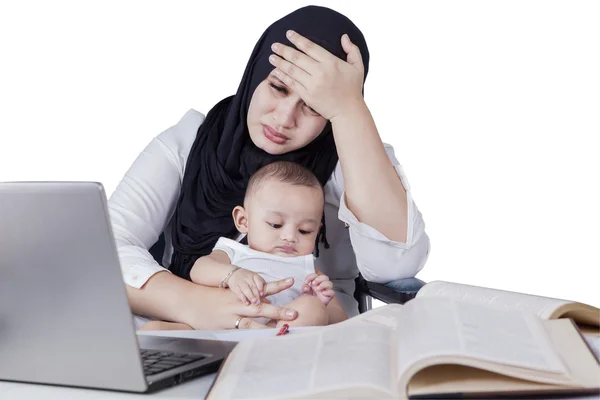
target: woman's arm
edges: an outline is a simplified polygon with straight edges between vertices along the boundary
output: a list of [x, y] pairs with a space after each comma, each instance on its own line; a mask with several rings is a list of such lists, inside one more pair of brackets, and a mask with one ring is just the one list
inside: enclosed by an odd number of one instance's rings
[[288, 86], [293, 88], [309, 106], [326, 119], [331, 121], [335, 141], [346, 184], [347, 205], [360, 221], [378, 230], [391, 240], [398, 242], [405, 242], [407, 238], [407, 203], [406, 192], [386, 155], [383, 144], [378, 134], [375, 124], [362, 95], [365, 70], [359, 47], [352, 43], [348, 35], [341, 36], [341, 44], [346, 54], [346, 61], [341, 60], [323, 48], [296, 32], [288, 31], [287, 37], [298, 49], [279, 43], [274, 44], [273, 51], [277, 56], [270, 57], [269, 61], [276, 67], [274, 74]]
[[[266, 328], [255, 322], [250, 318], [259, 317], [288, 321], [294, 320], [297, 316], [297, 311], [278, 307], [263, 302], [257, 305], [243, 305], [234, 293], [228, 290], [198, 285], [166, 272], [160, 272], [152, 276], [140, 290], [127, 285], [127, 293], [131, 307], [140, 314], [151, 316], [160, 320], [184, 323], [196, 329], [218, 330], [235, 328], [236, 321], [241, 317], [246, 317], [240, 323], [241, 328]], [[265, 294], [270, 295], [277, 293], [290, 287], [294, 283], [282, 280], [275, 282], [271, 282], [266, 285]]]
[[166, 228], [176, 206], [188, 152], [196, 135], [197, 130], [204, 118], [203, 114], [190, 110], [178, 123], [154, 138], [138, 156], [116, 188], [108, 203], [112, 227], [125, 283], [135, 288], [141, 288], [153, 274], [166, 270], [163, 266], [156, 262], [148, 250], [157, 240], [160, 235]]
[[351, 239], [358, 267], [366, 278], [382, 282], [412, 276], [422, 268], [429, 252], [429, 242], [420, 216], [399, 176], [399, 168], [390, 162], [373, 120], [362, 95], [365, 70], [360, 50], [346, 34], [342, 36], [341, 43], [346, 55], [346, 61], [341, 60], [318, 45], [297, 33], [289, 31], [288, 38], [298, 49], [278, 43], [274, 48], [276, 55], [269, 60], [276, 68], [273, 73], [288, 86], [293, 87], [309, 107], [331, 122], [344, 180], [338, 179], [346, 191], [339, 194], [339, 218], [349, 225]]
[[[391, 163], [398, 178], [406, 189], [407, 205], [407, 238], [405, 242], [399, 242], [391, 240], [375, 228], [359, 220], [346, 205], [344, 193], [345, 180], [339, 163], [325, 188], [326, 202], [338, 207], [337, 218], [345, 224], [346, 230], [342, 224], [328, 222], [328, 234], [340, 236], [349, 238], [358, 269], [366, 280], [380, 283], [384, 283], [394, 280], [414, 277], [423, 267], [429, 255], [430, 245], [429, 238], [425, 231], [425, 225], [422, 215], [412, 198], [409, 182], [395, 156], [393, 148], [385, 144], [386, 155]], [[348, 242], [348, 239], [332, 242], [333, 249], [339, 257], [346, 258], [340, 253], [345, 253], [349, 250], [336, 247]]]
[[370, 112], [362, 100], [348, 107], [345, 112], [334, 117], [331, 122], [344, 180], [346, 205], [359, 221], [377, 230], [390, 240], [397, 242], [407, 242], [407, 198], [406, 191], [391, 162], [387, 155]]

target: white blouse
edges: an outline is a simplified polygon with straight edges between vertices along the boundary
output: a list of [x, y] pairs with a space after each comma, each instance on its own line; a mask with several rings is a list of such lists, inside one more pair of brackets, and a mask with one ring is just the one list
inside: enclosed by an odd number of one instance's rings
[[[140, 154], [125, 175], [110, 198], [108, 204], [113, 229], [125, 283], [136, 288], [142, 287], [154, 273], [167, 270], [173, 250], [171, 238], [172, 220], [179, 195], [188, 155], [200, 125], [206, 117], [198, 111], [189, 110], [178, 123], [154, 138]], [[375, 229], [360, 222], [346, 206], [344, 199], [344, 182], [339, 162], [325, 187], [325, 218], [330, 249], [325, 249], [320, 244], [320, 254], [314, 265], [333, 281], [337, 297], [346, 312], [351, 316], [358, 314], [357, 303], [353, 296], [355, 287], [354, 280], [360, 272], [366, 280], [383, 283], [402, 278], [414, 277], [424, 265], [428, 257], [430, 245], [422, 216], [412, 199], [409, 184], [391, 146], [386, 144], [385, 149], [406, 190], [408, 203], [408, 227], [406, 243], [392, 241]], [[161, 267], [148, 251], [164, 231], [167, 244]]]

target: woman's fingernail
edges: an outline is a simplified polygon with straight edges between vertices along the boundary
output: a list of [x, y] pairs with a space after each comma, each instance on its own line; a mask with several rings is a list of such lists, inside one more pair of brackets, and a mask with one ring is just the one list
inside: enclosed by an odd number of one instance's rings
[[293, 282], [293, 278], [287, 278], [285, 281], [286, 284], [292, 283]]
[[275, 64], [276, 60], [276, 57], [274, 55], [270, 55], [269, 57], [269, 61], [271, 64]]
[[271, 48], [273, 51], [277, 51], [277, 50], [279, 46], [277, 43], [273, 43], [271, 47]]
[[296, 313], [295, 311], [291, 310], [287, 310], [285, 313], [286, 316], [289, 317], [294, 317]]
[[291, 39], [293, 37], [294, 31], [292, 30], [288, 30], [286, 33], [286, 37], [289, 39]]

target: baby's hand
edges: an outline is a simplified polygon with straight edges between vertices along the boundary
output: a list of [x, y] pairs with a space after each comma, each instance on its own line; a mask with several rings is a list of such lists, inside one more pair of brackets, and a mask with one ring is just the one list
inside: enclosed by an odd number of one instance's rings
[[264, 279], [258, 274], [246, 269], [240, 268], [233, 273], [229, 278], [227, 282], [228, 287], [239, 297], [244, 304], [249, 305], [253, 303], [258, 305], [261, 301], [261, 297], [264, 297], [264, 290], [266, 283]]
[[316, 273], [312, 273], [305, 279], [305, 283], [303, 287], [303, 292], [308, 294], [312, 294], [316, 296], [323, 304], [327, 306], [332, 299], [334, 298], [335, 294], [333, 289], [333, 285], [328, 276], [324, 275], [319, 275]]

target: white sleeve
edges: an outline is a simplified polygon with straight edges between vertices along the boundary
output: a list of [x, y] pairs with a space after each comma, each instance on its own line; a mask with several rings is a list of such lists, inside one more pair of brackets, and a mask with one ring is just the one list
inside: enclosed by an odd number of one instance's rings
[[412, 198], [410, 186], [402, 168], [395, 156], [393, 148], [386, 144], [385, 149], [406, 191], [408, 208], [407, 219], [407, 243], [393, 241], [374, 228], [359, 221], [346, 205], [342, 172], [339, 163], [330, 180], [331, 188], [329, 192], [339, 198], [339, 207], [338, 218], [347, 224], [350, 238], [355, 255], [358, 269], [366, 280], [381, 283], [389, 282], [393, 280], [413, 277], [422, 269], [429, 255], [430, 245], [429, 238], [425, 232], [425, 226], [423, 218]]
[[173, 214], [179, 196], [182, 179], [188, 154], [204, 116], [191, 109], [176, 125], [168, 129], [153, 139], [139, 155], [125, 175], [110, 198], [108, 206], [119, 257], [125, 283], [136, 288], [141, 288], [154, 273], [167, 270], [156, 262], [148, 250], [156, 241], [167, 225]]
[[230, 263], [235, 264], [237, 260], [236, 259], [235, 244], [239, 244], [238, 243], [230, 239], [224, 237], [220, 237], [211, 251], [217, 251], [215, 250], [223, 251], [229, 257]]

